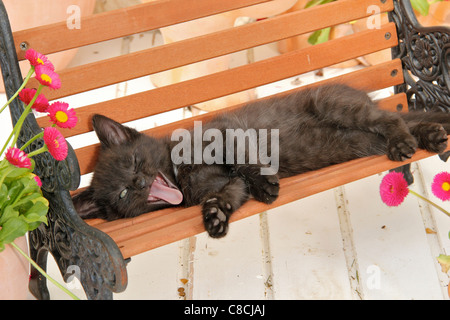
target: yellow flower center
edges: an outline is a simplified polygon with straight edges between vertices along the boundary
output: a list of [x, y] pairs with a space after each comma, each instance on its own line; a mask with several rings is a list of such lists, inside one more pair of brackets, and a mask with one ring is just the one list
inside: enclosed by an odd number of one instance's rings
[[450, 189], [450, 183], [446, 182], [445, 181], [442, 185], [442, 189], [445, 191], [449, 191]]
[[61, 111], [57, 111], [55, 115], [56, 120], [59, 122], [64, 123], [68, 120], [68, 116], [65, 112]]
[[54, 143], [55, 148], [59, 148], [59, 143], [57, 139], [56, 140], [55, 138]]
[[46, 74], [42, 74], [41, 77], [42, 80], [46, 82], [51, 84], [52, 82], [52, 78]]
[[42, 59], [38, 58], [37, 57], [37, 62], [42, 65], [44, 65], [44, 63]]

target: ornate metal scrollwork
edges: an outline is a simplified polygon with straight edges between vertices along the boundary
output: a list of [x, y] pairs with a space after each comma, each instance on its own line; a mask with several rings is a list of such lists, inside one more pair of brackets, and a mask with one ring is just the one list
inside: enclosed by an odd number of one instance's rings
[[398, 58], [402, 60], [405, 83], [396, 87], [396, 93], [403, 92], [407, 94], [409, 106], [409, 110], [440, 111], [449, 112], [450, 108], [450, 28], [438, 26], [428, 27], [424, 27], [420, 25], [415, 16], [409, 0], [394, 0], [394, 11], [389, 13], [390, 20], [396, 23], [399, 42], [398, 46], [392, 50], [393, 58]]
[[[406, 93], [409, 110], [437, 111], [450, 112], [450, 28], [439, 26], [423, 27], [417, 20], [409, 0], [394, 0], [394, 10], [389, 13], [389, 19], [396, 24], [399, 42], [397, 47], [392, 48], [392, 59], [401, 58], [403, 69], [404, 83], [395, 87], [395, 93]], [[405, 165], [394, 170], [403, 172], [408, 184], [412, 184], [414, 179], [410, 169], [410, 165]], [[447, 161], [450, 151], [439, 155], [443, 161]]]
[[[78, 266], [80, 273], [80, 281], [89, 299], [112, 299], [112, 292], [120, 292], [125, 290], [127, 282], [126, 264], [115, 242], [106, 234], [88, 225], [79, 217], [74, 208], [69, 191], [77, 188], [79, 184], [80, 172], [77, 159], [73, 150], [69, 145], [69, 155], [65, 161], [57, 161], [46, 152], [35, 157], [35, 172], [41, 179], [43, 184], [42, 189], [44, 196], [49, 200], [48, 225], [41, 224], [38, 228], [29, 233], [30, 255], [45, 271], [48, 252], [55, 258], [63, 277], [71, 266]], [[9, 99], [17, 90], [23, 81], [19, 67], [10, 25], [2, 0], [0, 0], [0, 64], [4, 81], [6, 93]], [[30, 290], [38, 299], [50, 299], [45, 280], [33, 267], [31, 271]], [[31, 113], [25, 120], [17, 145], [21, 146], [32, 137], [42, 130], [38, 125], [34, 117]], [[10, 105], [10, 109], [13, 125], [17, 122], [24, 109], [22, 102], [16, 98]], [[36, 150], [43, 146], [43, 140], [37, 140], [28, 147], [27, 152]]]

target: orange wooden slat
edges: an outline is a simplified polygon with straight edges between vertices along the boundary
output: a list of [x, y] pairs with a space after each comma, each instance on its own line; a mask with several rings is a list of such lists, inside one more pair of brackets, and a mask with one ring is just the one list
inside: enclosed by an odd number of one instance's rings
[[[367, 7], [379, 3], [379, 0], [361, 0], [356, 3], [352, 1], [340, 1], [331, 3], [326, 6], [318, 6], [305, 10], [298, 11], [234, 28], [149, 49], [64, 70], [59, 73], [63, 86], [58, 90], [44, 90], [45, 95], [48, 99], [52, 100], [128, 80], [178, 67], [257, 46], [280, 40], [304, 33], [368, 16]], [[381, 4], [380, 11], [392, 10], [392, 1]], [[27, 87], [37, 87], [38, 83], [35, 79], [31, 79]]]
[[[91, 116], [96, 113], [105, 115], [121, 123], [130, 121], [202, 102], [249, 89], [348, 60], [370, 53], [397, 45], [397, 41], [395, 24], [390, 23], [378, 29], [369, 30], [289, 53], [247, 65], [174, 84], [112, 100], [83, 107], [76, 110], [79, 122], [75, 128], [63, 131], [65, 136], [69, 136], [91, 131], [92, 127], [90, 121]], [[47, 118], [38, 119], [39, 126], [45, 126], [49, 124]], [[384, 37], [389, 33], [391, 37]], [[333, 54], [329, 54], [332, 50]]]
[[404, 93], [400, 93], [386, 98], [378, 102], [378, 105], [380, 109], [387, 110], [393, 112], [408, 112], [408, 106], [407, 95]]
[[[401, 63], [399, 59], [373, 66], [356, 71], [337, 77], [315, 83], [309, 86], [319, 85], [332, 82], [345, 83], [369, 92], [400, 84], [403, 83], [403, 79], [402, 72], [398, 72], [392, 73], [392, 70], [401, 70]], [[216, 111], [199, 116], [194, 118], [182, 120], [147, 130], [144, 133], [155, 136], [162, 136], [168, 134], [178, 128], [190, 127], [194, 120], [206, 121], [222, 111]], [[97, 144], [75, 150], [80, 166], [81, 174], [92, 172], [96, 161], [99, 148]], [[67, 134], [67, 129], [62, 133]], [[230, 107], [225, 110], [231, 110]]]
[[[301, 199], [314, 194], [382, 172], [395, 168], [402, 165], [423, 159], [435, 155], [423, 150], [418, 150], [412, 158], [404, 162], [395, 162], [388, 160], [386, 156], [374, 156], [355, 160], [284, 179], [280, 180], [280, 194], [277, 200], [270, 206], [254, 200], [250, 200], [231, 216], [230, 222], [239, 220], [269, 209], [274, 208], [293, 201]], [[204, 231], [201, 214], [199, 206], [187, 208], [180, 208], [176, 213], [181, 219], [175, 223], [171, 222], [158, 229], [151, 229], [150, 233], [145, 230], [150, 224], [143, 224], [143, 228], [139, 231], [139, 225], [133, 225], [132, 230], [136, 233], [132, 236], [126, 236], [129, 231], [128, 227], [111, 233], [113, 239], [123, 239], [117, 243], [124, 257], [129, 257], [187, 237], [195, 235]], [[446, 149], [450, 150], [450, 146]]]
[[21, 42], [26, 42], [28, 46], [44, 54], [48, 54], [78, 47], [98, 42], [121, 37], [203, 17], [269, 1], [270, 0], [232, 0], [222, 1], [200, 0], [162, 0], [88, 16], [81, 19], [80, 29], [68, 29], [66, 21], [15, 32], [13, 35], [19, 60], [24, 59], [24, 52], [20, 48]]

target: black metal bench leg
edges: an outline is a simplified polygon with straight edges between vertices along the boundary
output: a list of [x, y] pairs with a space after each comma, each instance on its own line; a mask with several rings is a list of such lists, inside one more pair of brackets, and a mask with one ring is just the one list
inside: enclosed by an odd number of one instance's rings
[[[49, 292], [47, 286], [46, 278], [36, 269], [32, 265], [31, 267], [29, 287], [30, 292], [39, 300], [49, 300], [50, 298]], [[30, 246], [30, 257], [37, 263], [39, 267], [46, 271], [48, 251], [46, 248], [35, 248], [32, 246]], [[33, 237], [33, 233], [29, 233], [29, 237]]]
[[[82, 285], [88, 299], [97, 300], [109, 300], [113, 298], [113, 292], [121, 292], [126, 288], [127, 280], [126, 264], [117, 246], [109, 236], [98, 230], [89, 226], [77, 216], [72, 205], [69, 192], [55, 190], [51, 195], [44, 191], [45, 197], [49, 199], [50, 208], [48, 214], [48, 225], [41, 224], [39, 228], [30, 233], [29, 241], [33, 256], [41, 268], [46, 269], [47, 255], [51, 253], [65, 281], [72, 281], [72, 276], [76, 276]], [[29, 289], [38, 299], [50, 299], [44, 278], [40, 275], [37, 270], [33, 270]]]
[[411, 164], [407, 164], [400, 167], [396, 168], [390, 171], [400, 172], [403, 173], [404, 177], [408, 184], [409, 185], [413, 184], [414, 180], [414, 178], [411, 169]]

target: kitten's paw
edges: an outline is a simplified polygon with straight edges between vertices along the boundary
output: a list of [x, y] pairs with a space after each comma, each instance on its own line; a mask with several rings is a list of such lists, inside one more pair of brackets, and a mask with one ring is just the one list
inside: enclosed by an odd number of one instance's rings
[[418, 146], [416, 139], [412, 136], [408, 136], [406, 137], [393, 139], [389, 142], [388, 147], [388, 151], [387, 155], [390, 160], [397, 161], [403, 161], [411, 158], [414, 154]]
[[259, 175], [252, 183], [249, 188], [251, 193], [256, 200], [263, 202], [267, 204], [271, 204], [273, 202], [278, 198], [280, 186], [279, 185], [279, 178], [275, 175]]
[[229, 217], [232, 212], [232, 208], [231, 204], [218, 198], [214, 197], [205, 201], [202, 206], [203, 220], [205, 228], [209, 235], [214, 238], [219, 238], [223, 237], [227, 234], [228, 230], [228, 223]]
[[256, 165], [251, 165], [247, 166], [242, 166], [237, 169], [237, 173], [243, 178], [246, 183], [248, 187], [249, 193], [257, 200], [269, 204], [273, 202], [278, 198], [280, 186], [279, 185], [279, 179], [275, 172], [272, 174], [262, 174], [262, 166]]
[[428, 151], [436, 153], [442, 153], [447, 147], [447, 139], [448, 141], [447, 133], [441, 124], [428, 123], [417, 125], [416, 132], [419, 144], [419, 147]]

